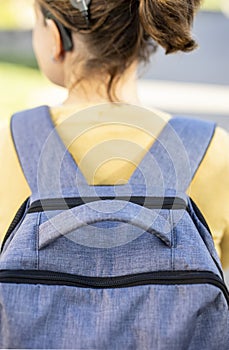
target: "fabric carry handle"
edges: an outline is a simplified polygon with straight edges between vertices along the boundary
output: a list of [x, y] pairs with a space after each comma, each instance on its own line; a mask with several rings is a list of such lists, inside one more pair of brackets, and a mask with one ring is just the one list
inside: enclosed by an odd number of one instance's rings
[[123, 222], [135, 226], [156, 236], [169, 247], [172, 247], [171, 236], [172, 228], [169, 219], [167, 220], [160, 214], [160, 210], [152, 210], [130, 202], [115, 200], [105, 200], [101, 201], [97, 201], [82, 205], [65, 211], [51, 218], [47, 221], [41, 224], [39, 228], [39, 249], [41, 249], [53, 242], [61, 236], [65, 236], [80, 228], [97, 223], [106, 221]]

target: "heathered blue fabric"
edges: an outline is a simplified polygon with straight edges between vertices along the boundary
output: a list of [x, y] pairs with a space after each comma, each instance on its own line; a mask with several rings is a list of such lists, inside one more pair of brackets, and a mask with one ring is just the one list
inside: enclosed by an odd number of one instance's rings
[[[150, 195], [171, 197], [176, 195], [184, 199], [190, 209], [146, 209], [132, 203], [114, 200], [98, 201], [71, 209], [27, 214], [22, 222], [7, 242], [0, 257], [0, 270], [23, 270], [52, 271], [92, 277], [111, 277], [160, 271], [209, 271], [220, 277], [220, 263], [210, 233], [197, 215], [189, 198], [185, 196], [185, 191], [203, 156], [214, 132], [214, 125], [210, 123], [173, 118], [131, 178], [128, 185], [120, 186], [122, 195]], [[224, 295], [218, 287], [208, 284], [146, 285], [122, 288], [98, 289], [56, 285], [0, 283], [0, 348], [41, 349], [87, 349], [192, 350], [229, 350], [229, 319], [228, 306]], [[65, 149], [57, 134], [49, 135], [53, 128], [47, 106], [16, 115], [13, 119], [12, 129], [21, 163], [33, 192], [31, 201], [47, 198], [98, 195], [108, 196], [117, 194], [116, 186], [88, 186], [69, 153]], [[42, 152], [44, 143], [46, 152]]]

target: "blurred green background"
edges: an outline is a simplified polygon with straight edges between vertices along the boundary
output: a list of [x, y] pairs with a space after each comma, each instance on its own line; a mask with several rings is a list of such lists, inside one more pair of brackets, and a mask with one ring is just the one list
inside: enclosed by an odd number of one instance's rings
[[[15, 53], [8, 55], [1, 44], [0, 51], [0, 84], [1, 88], [0, 101], [0, 118], [9, 117], [14, 111], [33, 106], [46, 102], [46, 96], [49, 96], [48, 104], [52, 100], [52, 96], [56, 95], [62, 96], [62, 92], [53, 87], [39, 71], [36, 66], [36, 62], [34, 57], [24, 57], [23, 62], [19, 56], [16, 50]], [[13, 35], [14, 31], [26, 31], [31, 30], [34, 22], [33, 4], [34, 0], [1, 0], [0, 23], [0, 34]], [[203, 10], [220, 11], [220, 0], [206, 0], [203, 5]], [[20, 57], [23, 57], [23, 50], [21, 48]]]
[[24, 49], [18, 41], [14, 37], [12, 42], [17, 43], [16, 47], [10, 47], [11, 43], [10, 39], [14, 36], [19, 35], [19, 42], [21, 37], [21, 32], [23, 36], [32, 29], [34, 22], [34, 10], [33, 8], [34, 0], [1, 0], [0, 23], [0, 33], [3, 39], [3, 45], [0, 46], [0, 87], [1, 91], [0, 96], [0, 118], [9, 118], [15, 111], [36, 106], [40, 104], [51, 103], [53, 99], [55, 104], [57, 98], [63, 94], [62, 89], [57, 88], [50, 83], [41, 73], [38, 69], [35, 57], [26, 55], [27, 47]]
[[[0, 23], [0, 29], [25, 28], [31, 28], [33, 24], [34, 17], [33, 12], [33, 6], [34, 0], [1, 0]], [[221, 4], [221, 0], [204, 0], [202, 7], [203, 9], [212, 10], [220, 10]]]

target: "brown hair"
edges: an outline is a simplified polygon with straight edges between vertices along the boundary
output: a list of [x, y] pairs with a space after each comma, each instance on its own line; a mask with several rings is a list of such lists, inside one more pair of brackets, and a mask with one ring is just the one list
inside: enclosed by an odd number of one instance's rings
[[149, 60], [150, 54], [156, 50], [158, 44], [164, 48], [167, 54], [179, 51], [187, 52], [193, 50], [197, 46], [190, 33], [194, 15], [200, 4], [201, 0], [92, 0], [89, 9], [89, 14], [90, 28], [87, 27], [85, 19], [78, 10], [72, 7], [70, 0], [36, 0], [40, 5], [48, 11], [67, 28], [73, 31], [81, 33], [84, 37], [85, 46], [91, 55], [86, 59], [81, 58], [82, 72], [82, 76], [77, 82], [94, 73], [102, 72], [109, 76], [107, 91], [110, 101], [117, 100], [115, 94], [115, 86], [118, 80], [129, 66], [135, 61], [147, 63]]

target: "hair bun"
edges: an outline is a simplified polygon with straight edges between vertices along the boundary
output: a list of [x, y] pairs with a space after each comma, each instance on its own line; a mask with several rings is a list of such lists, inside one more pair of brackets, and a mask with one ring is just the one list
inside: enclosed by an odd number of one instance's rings
[[189, 1], [191, 0], [139, 0], [139, 13], [140, 21], [146, 33], [152, 37], [158, 44], [164, 48], [167, 54], [179, 51], [183, 51], [186, 52], [191, 51], [198, 46], [191, 36], [191, 28], [195, 12], [199, 8], [201, 1], [197, 0]]

